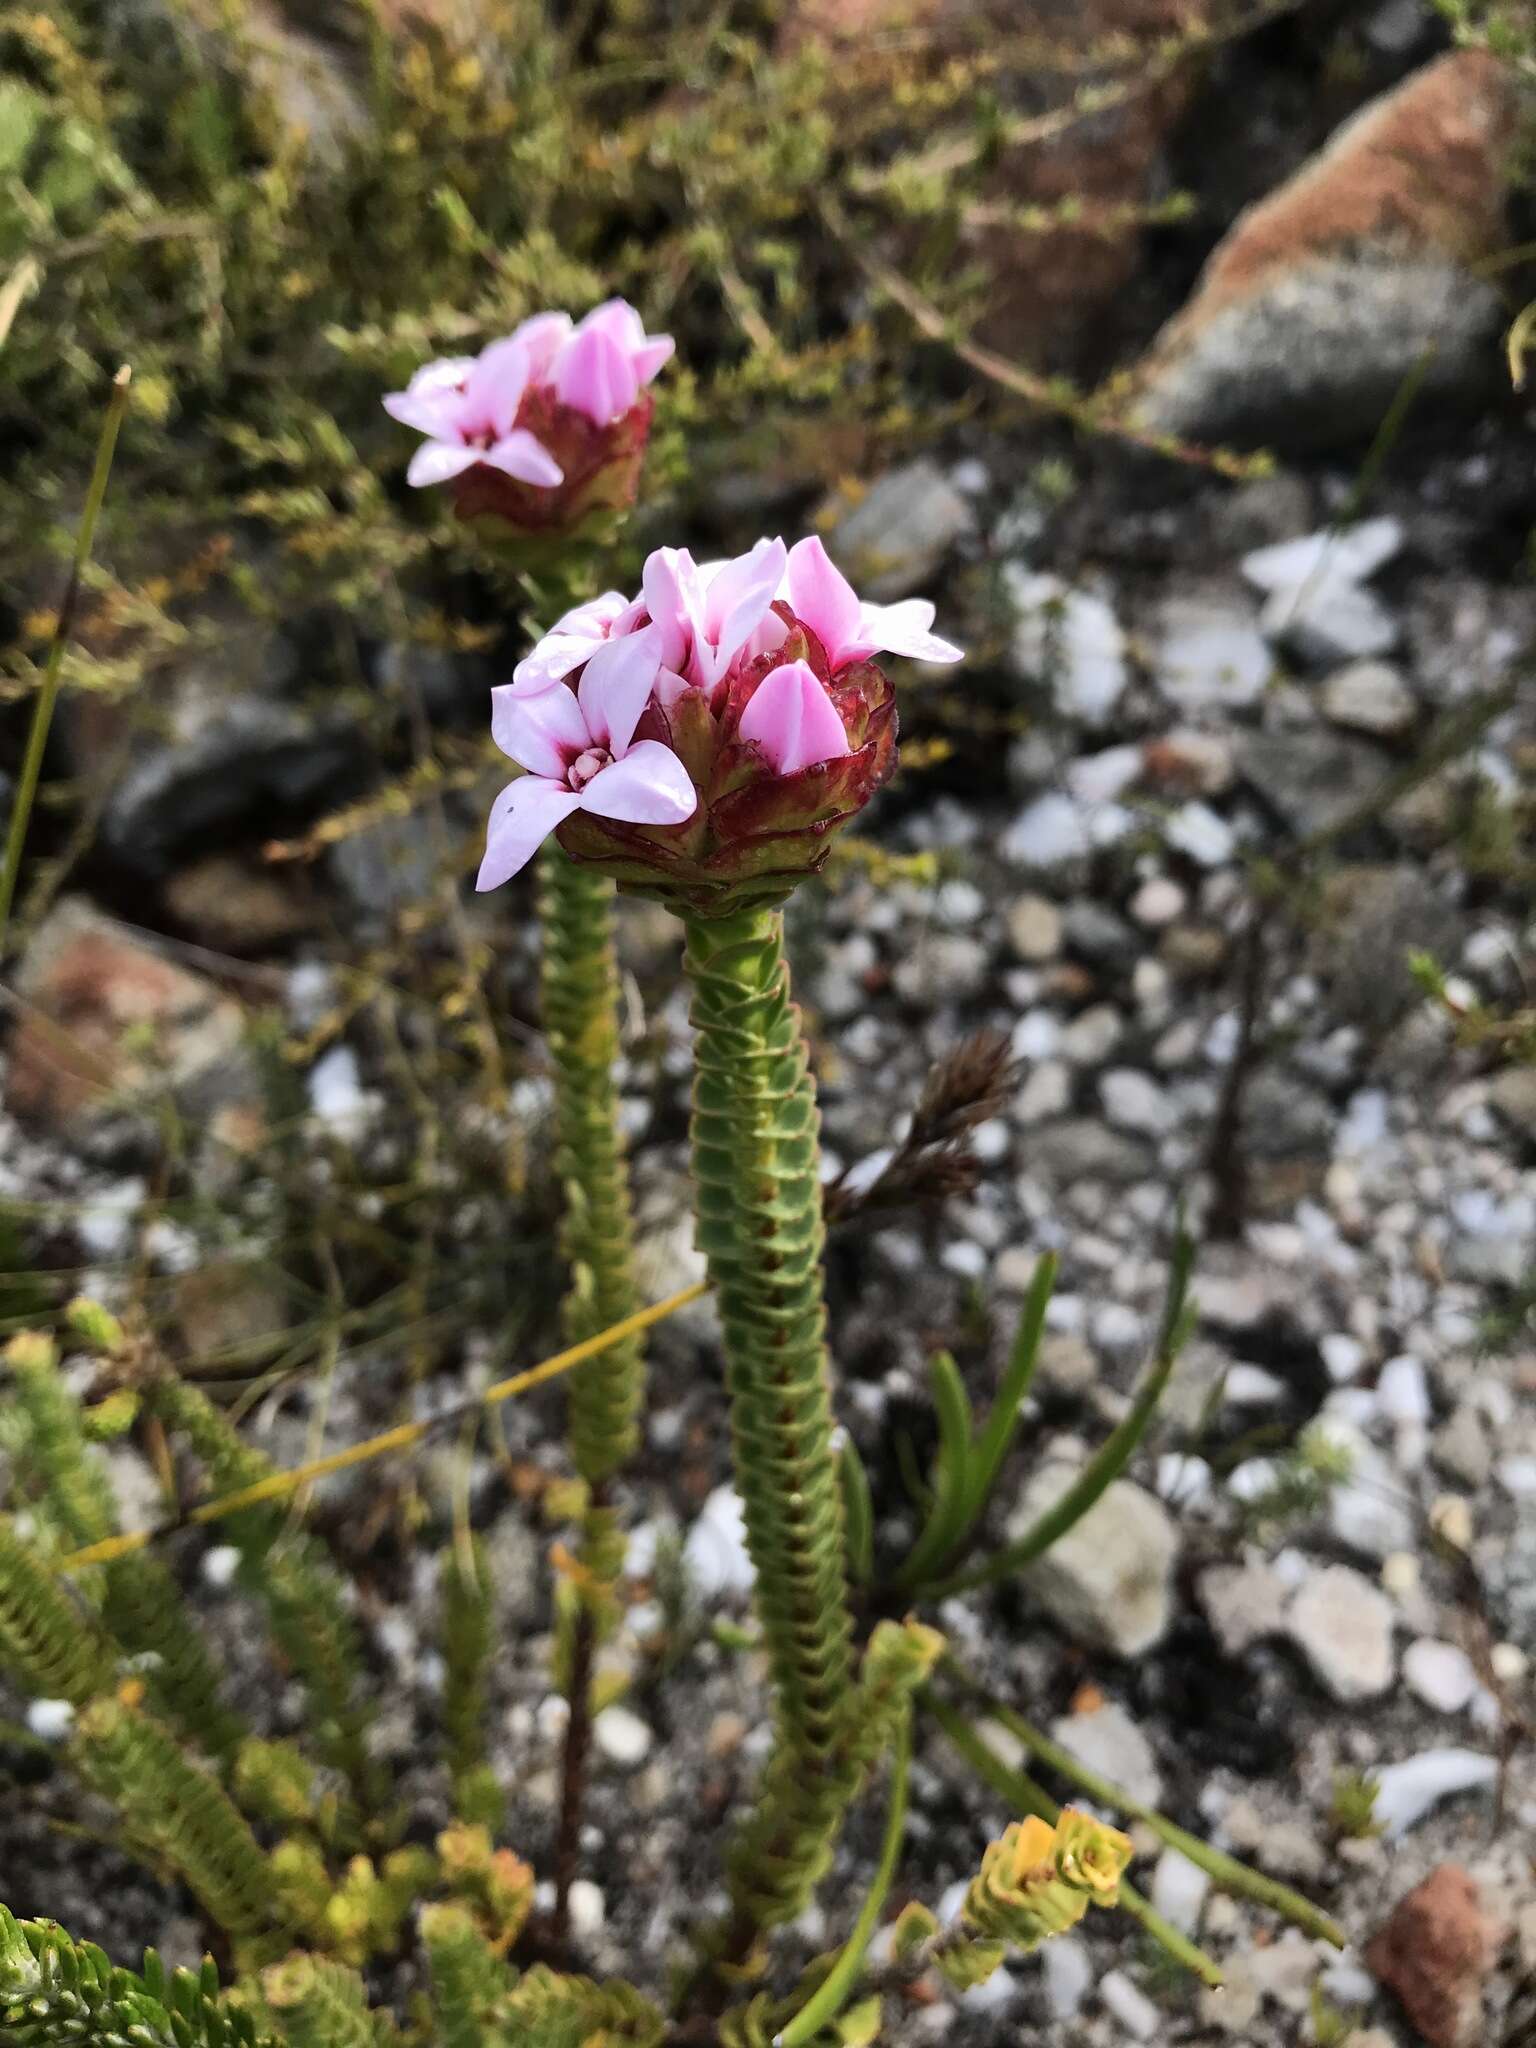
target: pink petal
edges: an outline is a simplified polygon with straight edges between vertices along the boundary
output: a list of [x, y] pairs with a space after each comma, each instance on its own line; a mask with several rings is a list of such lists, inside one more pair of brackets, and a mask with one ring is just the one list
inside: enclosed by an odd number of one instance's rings
[[418, 487], [433, 485], [454, 477], [480, 460], [479, 451], [456, 444], [433, 440], [423, 443], [416, 451], [407, 470], [407, 484]]
[[698, 588], [698, 571], [687, 549], [659, 548], [647, 558], [643, 568], [642, 593], [647, 615], [662, 634], [662, 660], [666, 666], [680, 671], [692, 641], [695, 619], [702, 607], [702, 594]]
[[555, 393], [559, 401], [586, 416], [599, 426], [605, 426], [622, 417], [635, 403], [640, 386], [627, 354], [601, 328], [578, 332], [561, 352], [552, 372]]
[[679, 756], [659, 741], [647, 740], [636, 743], [623, 758], [600, 770], [585, 787], [579, 800], [583, 809], [624, 822], [667, 825], [685, 822], [697, 809], [697, 794]]
[[661, 663], [660, 636], [653, 627], [640, 632], [605, 641], [596, 649], [583, 670], [578, 689], [580, 709], [593, 741], [622, 757], [650, 697]]
[[632, 351], [631, 361], [641, 386], [649, 383], [675, 352], [675, 343], [672, 337], [667, 335], [659, 335], [650, 338], [640, 347]]
[[497, 439], [509, 434], [531, 374], [528, 351], [515, 335], [490, 344], [478, 358], [465, 385], [466, 429], [472, 432], [489, 431]]
[[654, 698], [664, 709], [668, 709], [688, 690], [693, 687], [684, 676], [669, 668], [663, 666], [658, 672], [653, 689]]
[[518, 428], [496, 441], [480, 458], [486, 465], [500, 470], [520, 481], [542, 487], [555, 487], [563, 481], [563, 471], [544, 447], [530, 431]]
[[495, 800], [488, 823], [486, 849], [476, 882], [476, 890], [485, 891], [501, 885], [524, 866], [547, 835], [579, 806], [581, 800], [572, 792], [533, 775], [514, 780]]
[[856, 639], [861, 621], [861, 604], [851, 586], [829, 558], [821, 540], [814, 536], [799, 541], [789, 553], [787, 575], [790, 605], [796, 617], [808, 625], [822, 643], [831, 666], [838, 667], [845, 649]]
[[629, 353], [643, 344], [645, 339], [643, 323], [635, 308], [622, 298], [613, 298], [592, 309], [583, 318], [576, 331], [581, 334], [597, 331], [605, 334], [622, 350]]
[[590, 633], [595, 637], [604, 637], [632, 604], [618, 591], [608, 590], [575, 606], [559, 617], [550, 629], [550, 633]]
[[851, 751], [845, 728], [822, 683], [807, 663], [796, 660], [771, 671], [756, 690], [742, 715], [739, 729], [743, 738], [756, 742], [776, 772], [785, 776], [822, 762], [844, 757]]
[[533, 775], [563, 781], [570, 762], [590, 744], [591, 736], [576, 695], [563, 683], [532, 694], [518, 691], [516, 684], [492, 690], [492, 734], [499, 748]]
[[563, 312], [550, 311], [534, 315], [521, 322], [513, 333], [512, 339], [520, 343], [527, 353], [531, 382], [542, 382], [555, 356], [572, 332], [572, 323], [569, 315]]
[[889, 606], [863, 605], [860, 629], [855, 636], [857, 654], [886, 651], [934, 663], [956, 662], [964, 658], [963, 650], [930, 632], [935, 610], [931, 601], [910, 599]]
[[761, 624], [774, 599], [786, 567], [783, 541], [763, 539], [747, 554], [725, 563], [710, 581], [706, 594], [705, 625], [708, 640], [713, 643], [712, 655], [695, 648], [695, 666], [701, 686], [713, 687]]

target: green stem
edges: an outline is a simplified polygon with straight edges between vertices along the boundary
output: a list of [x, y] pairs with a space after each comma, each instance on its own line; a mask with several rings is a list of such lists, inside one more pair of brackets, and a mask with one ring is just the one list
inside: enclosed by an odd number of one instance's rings
[[[1024, 1813], [1034, 1813], [1054, 1825], [1062, 1809], [1032, 1778], [1007, 1766], [956, 1710], [926, 1692], [922, 1700], [955, 1748], [992, 1789]], [[1224, 1982], [1218, 1964], [1161, 1916], [1134, 1887], [1122, 1880], [1118, 1904], [1168, 1954], [1214, 1989]]]
[[[619, 1048], [617, 1020], [619, 981], [614, 935], [614, 886], [605, 876], [575, 864], [553, 843], [540, 856], [539, 897], [542, 927], [542, 996], [544, 1024], [556, 1081], [557, 1163], [565, 1203], [560, 1238], [570, 1274], [562, 1321], [568, 1341], [580, 1342], [632, 1314], [638, 1305], [634, 1271], [634, 1235], [614, 1074]], [[569, 1428], [574, 1461], [580, 1475], [595, 1487], [610, 1479], [636, 1448], [643, 1383], [643, 1340], [634, 1335], [577, 1368], [569, 1380]]]
[[1255, 1871], [1187, 1831], [1110, 1780], [1093, 1771], [1005, 1703], [996, 1700], [970, 1679], [950, 1657], [942, 1661], [946, 1674], [963, 1682], [991, 1718], [1010, 1731], [1038, 1760], [1076, 1786], [1093, 1801], [1147, 1825], [1159, 1838], [1206, 1872], [1222, 1888], [1274, 1910], [1310, 1934], [1343, 1948], [1346, 1938], [1336, 1922], [1296, 1891]]
[[776, 1748], [731, 1870], [738, 1947], [761, 1926], [794, 1917], [824, 1866], [858, 1777], [843, 1738], [853, 1676], [843, 1508], [834, 1440], [821, 1261], [824, 1240], [816, 1101], [798, 1012], [790, 1000], [780, 912], [758, 909], [711, 920], [685, 919], [696, 1043], [692, 1130], [699, 1240], [715, 1290], [723, 1329], [736, 1474], [756, 1576], [756, 1598], [777, 1695]]
[[[539, 896], [542, 930], [542, 1003], [547, 1042], [556, 1078], [557, 1168], [563, 1186], [561, 1245], [569, 1273], [562, 1318], [567, 1340], [581, 1342], [632, 1314], [639, 1305], [634, 1275], [634, 1230], [617, 1095], [619, 977], [614, 932], [614, 886], [605, 876], [578, 866], [553, 842], [540, 855]], [[554, 1938], [564, 1943], [571, 1886], [577, 1872], [591, 1730], [591, 1683], [596, 1647], [608, 1623], [624, 1549], [616, 1515], [608, 1500], [609, 1482], [637, 1447], [643, 1388], [643, 1343], [638, 1335], [623, 1340], [578, 1368], [569, 1381], [568, 1416], [573, 1462], [591, 1491], [579, 1556], [582, 1568], [564, 1664], [569, 1710], [564, 1747], [561, 1810], [555, 1857]]]
[[901, 1715], [892, 1762], [890, 1804], [880, 1858], [871, 1887], [849, 1938], [823, 1982], [801, 2010], [774, 2039], [773, 2048], [801, 2048], [842, 2010], [853, 1990], [894, 1877], [905, 1832], [908, 1782], [911, 1757], [911, 1710]]
[[116, 374], [104, 419], [77, 537], [69, 579], [52, 635], [17, 786], [0, 875], [0, 954], [2, 958], [27, 830], [42, 771], [48, 736], [60, 685], [63, 656], [71, 632], [81, 584], [107, 486], [120, 427], [126, 409], [131, 372], [126, 364]]

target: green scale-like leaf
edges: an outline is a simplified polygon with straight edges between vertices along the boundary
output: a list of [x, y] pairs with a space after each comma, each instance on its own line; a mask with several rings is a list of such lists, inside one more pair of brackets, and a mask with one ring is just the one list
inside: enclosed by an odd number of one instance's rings
[[757, 1578], [756, 1596], [777, 1691], [777, 1738], [757, 1809], [733, 1856], [732, 1880], [738, 1913], [769, 1925], [795, 1915], [829, 1858], [839, 1821], [859, 1775], [844, 1739], [849, 1710], [852, 1660], [841, 1486], [835, 1453], [821, 1264], [823, 1230], [818, 1148], [819, 1120], [798, 1013], [790, 999], [778, 912], [752, 911], [686, 925], [696, 1064], [692, 1120], [699, 1242], [708, 1262], [724, 1331], [736, 1471]]

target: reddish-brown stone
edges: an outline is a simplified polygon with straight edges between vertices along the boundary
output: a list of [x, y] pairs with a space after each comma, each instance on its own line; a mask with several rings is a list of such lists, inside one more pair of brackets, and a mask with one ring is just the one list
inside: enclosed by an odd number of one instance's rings
[[1476, 1880], [1462, 1865], [1445, 1862], [1402, 1899], [1364, 1954], [1368, 1967], [1396, 1996], [1428, 2048], [1475, 2048], [1482, 2038], [1482, 1987], [1497, 1958], [1506, 1930], [1486, 1912]]

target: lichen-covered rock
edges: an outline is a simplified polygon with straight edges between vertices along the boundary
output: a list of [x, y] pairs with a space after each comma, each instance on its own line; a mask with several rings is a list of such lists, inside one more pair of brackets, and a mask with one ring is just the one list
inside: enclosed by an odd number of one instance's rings
[[1505, 238], [1506, 165], [1516, 125], [1516, 90], [1507, 69], [1483, 53], [1467, 50], [1443, 56], [1361, 110], [1288, 182], [1242, 214], [1212, 255], [1191, 301], [1163, 331], [1140, 375], [1139, 417], [1159, 431], [1216, 438], [1253, 434], [1290, 445], [1355, 440], [1375, 422], [1407, 376], [1425, 362], [1427, 391], [1442, 396], [1489, 375], [1489, 340], [1501, 317], [1499, 292], [1472, 268]]

